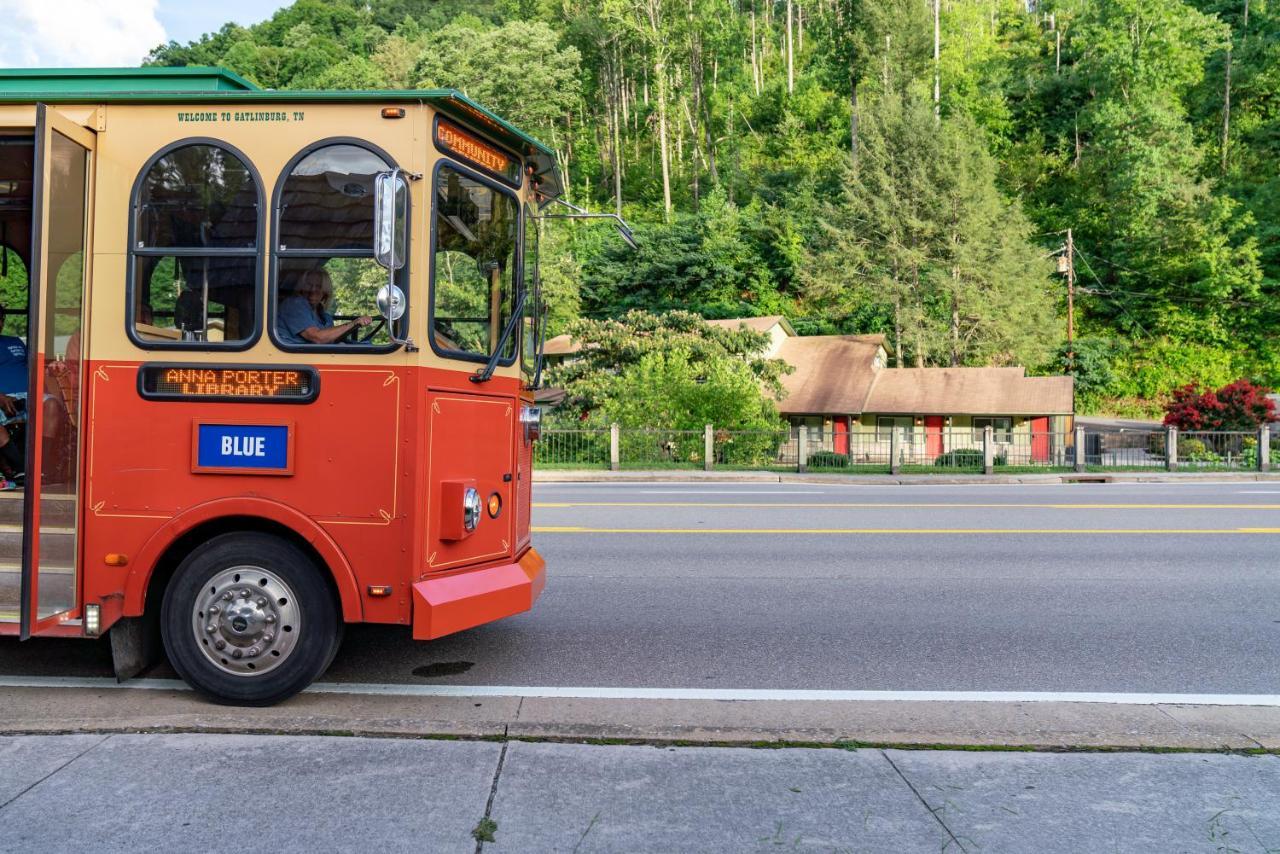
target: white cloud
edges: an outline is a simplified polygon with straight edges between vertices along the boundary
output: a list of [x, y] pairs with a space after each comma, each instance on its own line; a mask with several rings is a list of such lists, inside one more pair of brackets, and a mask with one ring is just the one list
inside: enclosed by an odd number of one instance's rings
[[0, 67], [94, 67], [137, 66], [152, 49], [167, 40], [165, 30], [156, 15], [158, 0], [0, 0], [0, 19], [3, 23], [3, 37], [0, 41]]

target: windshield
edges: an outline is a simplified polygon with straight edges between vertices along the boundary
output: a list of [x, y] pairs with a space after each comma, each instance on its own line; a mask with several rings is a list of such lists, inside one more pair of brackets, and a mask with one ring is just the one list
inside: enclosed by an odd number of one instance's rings
[[[514, 198], [447, 165], [437, 169], [433, 202], [434, 253], [432, 306], [433, 344], [437, 350], [488, 359], [501, 336], [514, 304], [513, 274], [515, 265], [518, 227], [518, 206]], [[508, 364], [515, 357], [515, 336], [510, 336], [501, 358]]]

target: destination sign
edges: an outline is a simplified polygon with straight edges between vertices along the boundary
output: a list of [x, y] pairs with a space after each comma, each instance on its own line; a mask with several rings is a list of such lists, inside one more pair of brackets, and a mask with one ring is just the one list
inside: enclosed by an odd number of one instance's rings
[[195, 429], [195, 449], [193, 470], [199, 472], [209, 471], [226, 473], [243, 471], [249, 473], [290, 474], [290, 428], [285, 425], [242, 425], [199, 423]]
[[314, 400], [318, 392], [318, 376], [314, 368], [287, 366], [207, 366], [148, 364], [141, 368], [139, 374], [139, 393], [145, 398], [159, 400], [192, 400], [297, 403], [305, 403]]
[[458, 156], [518, 186], [520, 177], [520, 162], [499, 149], [443, 118], [438, 118], [436, 125], [436, 140], [441, 147]]

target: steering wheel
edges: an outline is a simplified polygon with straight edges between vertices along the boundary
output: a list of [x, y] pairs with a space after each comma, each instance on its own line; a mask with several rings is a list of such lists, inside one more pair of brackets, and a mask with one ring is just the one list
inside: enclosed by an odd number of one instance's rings
[[365, 344], [370, 342], [386, 325], [386, 319], [383, 317], [376, 317], [368, 328], [370, 330], [363, 336], [358, 335], [358, 331], [362, 328], [355, 324], [348, 330], [336, 339], [335, 343], [352, 343]]

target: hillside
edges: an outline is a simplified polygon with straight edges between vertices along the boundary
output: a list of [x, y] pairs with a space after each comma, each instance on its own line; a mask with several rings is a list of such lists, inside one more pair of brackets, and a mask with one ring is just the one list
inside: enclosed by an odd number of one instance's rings
[[604, 228], [550, 226], [544, 270], [555, 334], [576, 316], [609, 317], [631, 308], [690, 308], [710, 317], [785, 313], [799, 332], [887, 333], [899, 365], [1026, 365], [1045, 373], [1065, 370], [1066, 282], [1054, 263], [1071, 228], [1077, 274], [1075, 370], [1082, 411], [1144, 413], [1185, 382], [1221, 385], [1240, 376], [1280, 384], [1275, 294], [1280, 285], [1280, 11], [1269, 0], [1017, 0], [621, 0], [301, 0], [253, 28], [228, 26], [193, 43], [158, 47], [149, 63], [225, 65], [266, 88], [458, 87], [558, 148], [573, 202], [622, 213], [636, 225], [639, 253], [619, 247]]

